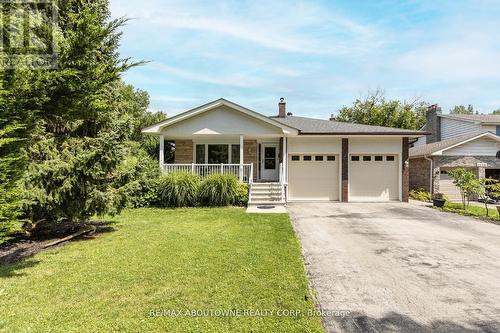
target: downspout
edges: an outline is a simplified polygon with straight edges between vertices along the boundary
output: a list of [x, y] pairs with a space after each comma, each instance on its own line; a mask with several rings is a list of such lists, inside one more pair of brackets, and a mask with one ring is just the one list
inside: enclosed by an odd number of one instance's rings
[[430, 163], [430, 175], [429, 173], [430, 179], [429, 177], [430, 183], [429, 182], [430, 191], [431, 195], [433, 195], [434, 190], [433, 177], [433, 160], [427, 157], [428, 156], [423, 156], [426, 161], [427, 159]]

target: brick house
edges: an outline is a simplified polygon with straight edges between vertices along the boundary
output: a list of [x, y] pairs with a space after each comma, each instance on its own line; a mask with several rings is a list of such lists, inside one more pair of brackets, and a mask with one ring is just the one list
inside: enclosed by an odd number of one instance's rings
[[434, 193], [440, 192], [445, 194], [452, 200], [460, 200], [460, 194], [448, 175], [449, 170], [458, 167], [462, 167], [473, 171], [480, 178], [489, 177], [500, 179], [500, 136], [500, 115], [482, 115], [442, 114], [440, 108], [436, 105], [432, 105], [427, 112], [427, 121], [424, 128], [429, 134], [418, 139], [409, 151], [410, 159], [410, 189], [422, 189]]
[[[143, 133], [158, 136], [160, 140], [159, 165], [164, 172], [184, 171], [196, 173], [202, 178], [213, 173], [232, 174], [250, 186], [250, 203], [259, 204], [272, 202], [281, 203], [293, 201], [407, 201], [409, 180], [408, 159], [409, 142], [425, 134], [420, 131], [338, 122], [333, 119], [317, 119], [295, 116], [287, 112], [284, 98], [279, 101], [277, 115], [267, 116], [224, 99], [218, 99], [175, 116], [144, 129]], [[175, 142], [175, 157], [173, 163], [164, 163], [164, 150], [165, 140]]]

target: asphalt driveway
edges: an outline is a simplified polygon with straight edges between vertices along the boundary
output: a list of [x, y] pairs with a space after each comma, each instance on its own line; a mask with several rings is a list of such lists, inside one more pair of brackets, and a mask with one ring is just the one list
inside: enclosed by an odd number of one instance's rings
[[294, 226], [300, 237], [310, 280], [323, 310], [350, 311], [350, 315], [343, 318], [334, 312], [324, 320], [328, 332], [500, 332], [500, 226], [448, 213], [442, 213], [429, 208], [403, 203], [320, 203], [295, 203], [289, 207]]

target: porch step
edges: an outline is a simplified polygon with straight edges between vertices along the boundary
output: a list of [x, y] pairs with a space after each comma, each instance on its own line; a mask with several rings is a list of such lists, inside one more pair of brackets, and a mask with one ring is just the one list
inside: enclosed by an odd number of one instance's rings
[[283, 191], [282, 185], [279, 183], [253, 183], [250, 193], [250, 198], [249, 203], [256, 205], [264, 205], [268, 204], [277, 205], [284, 204]]

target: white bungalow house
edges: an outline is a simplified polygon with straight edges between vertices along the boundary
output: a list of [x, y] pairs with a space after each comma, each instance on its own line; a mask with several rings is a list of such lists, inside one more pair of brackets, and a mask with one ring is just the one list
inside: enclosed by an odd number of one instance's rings
[[[282, 98], [278, 105], [278, 115], [270, 117], [251, 110], [224, 99], [219, 99], [180, 114], [147, 128], [142, 132], [160, 137], [160, 166], [164, 172], [185, 171], [196, 173], [202, 177], [215, 172], [232, 174], [250, 185], [250, 202], [255, 204], [268, 203], [282, 203], [290, 201], [407, 201], [409, 180], [408, 159], [408, 140], [422, 136], [425, 132], [384, 127], [364, 125], [294, 116], [286, 113], [286, 104]], [[175, 161], [171, 164], [164, 163], [164, 140], [175, 142]]]

